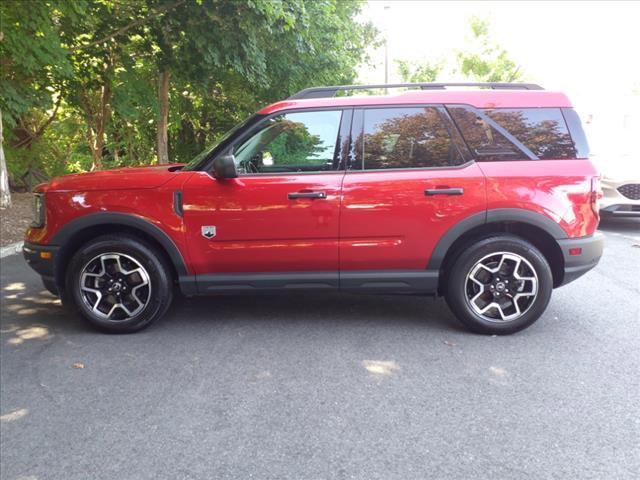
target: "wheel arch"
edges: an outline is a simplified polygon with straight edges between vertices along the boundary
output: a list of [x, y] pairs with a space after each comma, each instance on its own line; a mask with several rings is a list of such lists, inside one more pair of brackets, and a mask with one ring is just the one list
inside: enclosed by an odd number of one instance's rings
[[173, 270], [173, 275], [176, 280], [181, 276], [188, 275], [187, 266], [179, 250], [173, 241], [165, 232], [145, 218], [130, 214], [111, 212], [105, 212], [83, 216], [65, 224], [52, 238], [49, 244], [61, 246], [56, 256], [55, 271], [55, 280], [57, 288], [62, 292], [65, 282], [66, 268], [72, 255], [79, 247], [92, 239], [104, 234], [125, 233], [135, 236], [155, 247], [164, 254], [167, 261]]
[[545, 257], [551, 268], [555, 288], [562, 283], [564, 276], [564, 257], [557, 240], [568, 238], [566, 232], [554, 221], [542, 214], [528, 210], [520, 209], [497, 209], [478, 213], [464, 219], [446, 232], [434, 249], [427, 268], [440, 271], [439, 292], [446, 284], [447, 274], [458, 253], [471, 243], [490, 235], [498, 233], [508, 233], [516, 235], [529, 242], [539, 249]]

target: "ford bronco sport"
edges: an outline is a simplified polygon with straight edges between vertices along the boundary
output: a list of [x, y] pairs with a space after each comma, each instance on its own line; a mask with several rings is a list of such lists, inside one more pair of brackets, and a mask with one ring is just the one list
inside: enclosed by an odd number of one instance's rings
[[[24, 254], [29, 264], [42, 276], [45, 286], [101, 330], [130, 332], [142, 329], [166, 313], [177, 285], [184, 295], [336, 290], [380, 294], [443, 294], [456, 317], [473, 332], [507, 334], [529, 327], [545, 310], [553, 289], [572, 281], [596, 265], [603, 251], [603, 239], [598, 233], [599, 175], [589, 160], [586, 140], [578, 117], [566, 95], [545, 90], [534, 84], [485, 84], [425, 84], [322, 87], [303, 90], [287, 100], [265, 107], [189, 163], [113, 170], [62, 176], [35, 188], [35, 221], [25, 234]], [[409, 87], [396, 95], [348, 96], [345, 91], [378, 88]]]

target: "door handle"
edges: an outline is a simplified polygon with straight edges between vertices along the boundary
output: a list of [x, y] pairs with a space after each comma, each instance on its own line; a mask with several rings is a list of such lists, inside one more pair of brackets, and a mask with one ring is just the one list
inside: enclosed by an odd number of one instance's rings
[[299, 199], [327, 199], [327, 194], [323, 191], [302, 191], [298, 192], [288, 193], [288, 197], [290, 200]]
[[461, 188], [436, 188], [434, 189], [426, 189], [424, 192], [425, 196], [444, 195], [452, 195], [454, 196], [459, 195], [463, 195], [465, 189]]

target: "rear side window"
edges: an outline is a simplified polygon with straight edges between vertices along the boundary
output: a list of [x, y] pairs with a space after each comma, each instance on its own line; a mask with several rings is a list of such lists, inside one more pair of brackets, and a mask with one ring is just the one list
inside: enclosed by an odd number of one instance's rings
[[590, 153], [588, 143], [579, 117], [573, 108], [563, 108], [562, 111], [563, 115], [569, 129], [576, 151], [576, 156], [579, 158], [588, 158]]
[[487, 115], [521, 142], [535, 155], [540, 159], [557, 159], [576, 158], [576, 151], [560, 108], [523, 108], [521, 109], [496, 109], [484, 110]]
[[460, 130], [464, 138], [472, 152], [473, 157], [481, 161], [527, 160], [529, 157], [506, 138], [472, 109], [464, 106], [448, 106], [447, 109]]
[[362, 148], [364, 170], [381, 169], [446, 167], [463, 164], [464, 160], [456, 145], [452, 140], [450, 132], [451, 125], [444, 120], [437, 108], [431, 107], [415, 107], [410, 108], [364, 109]]

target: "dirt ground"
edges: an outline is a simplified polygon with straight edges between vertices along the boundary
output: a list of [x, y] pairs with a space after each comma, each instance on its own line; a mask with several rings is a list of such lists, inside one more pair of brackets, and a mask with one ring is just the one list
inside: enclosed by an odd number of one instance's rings
[[9, 209], [0, 208], [0, 246], [6, 246], [22, 240], [26, 229], [33, 219], [32, 193], [12, 193], [12, 205]]

